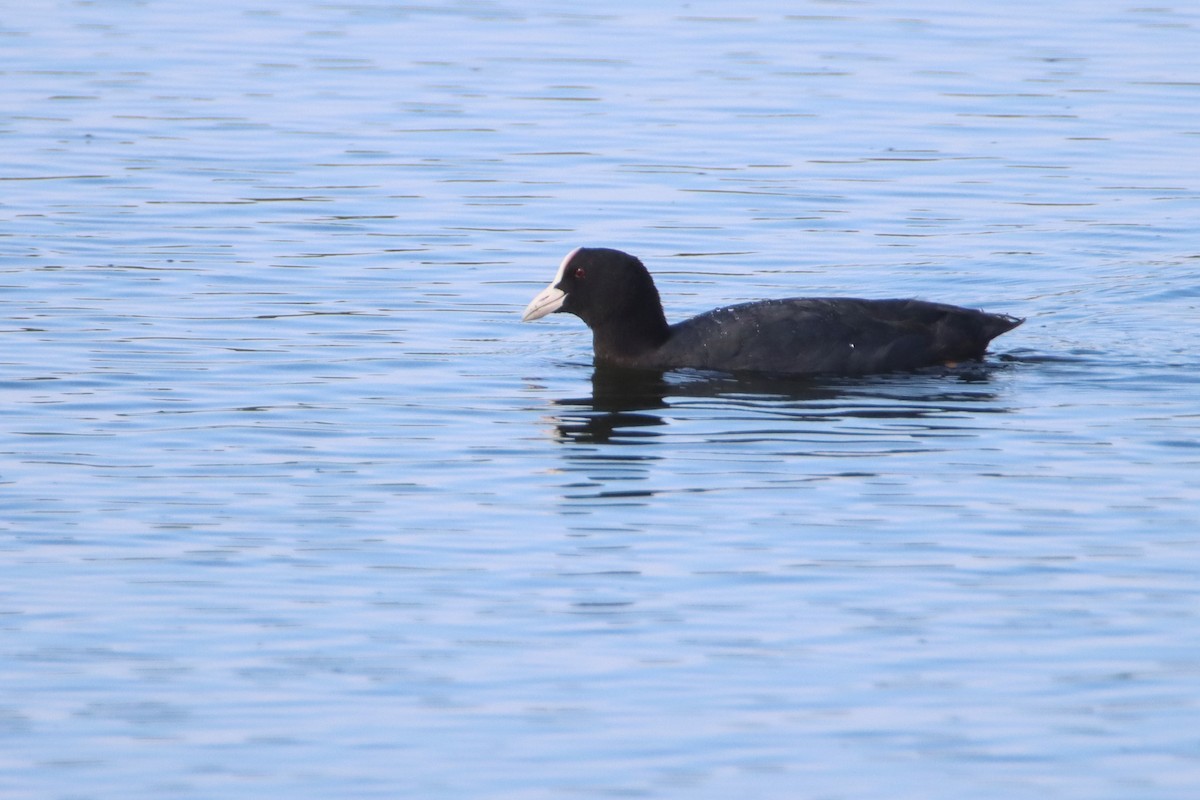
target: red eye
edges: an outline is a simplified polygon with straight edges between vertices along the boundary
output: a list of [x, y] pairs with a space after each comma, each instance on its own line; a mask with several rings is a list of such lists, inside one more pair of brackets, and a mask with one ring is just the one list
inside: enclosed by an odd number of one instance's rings
[[581, 280], [586, 278], [586, 270], [582, 267], [577, 267], [574, 271], [574, 277]]

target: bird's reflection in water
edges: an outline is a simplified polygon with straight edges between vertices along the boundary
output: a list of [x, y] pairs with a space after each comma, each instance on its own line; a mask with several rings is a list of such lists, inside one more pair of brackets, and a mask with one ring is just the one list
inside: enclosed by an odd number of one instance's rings
[[664, 373], [604, 368], [597, 368], [592, 377], [592, 392], [590, 396], [557, 400], [554, 404], [559, 408], [557, 430], [560, 439], [582, 443], [637, 443], [658, 435], [653, 428], [667, 424], [660, 412], [668, 408], [667, 397], [675, 391]]
[[900, 418], [919, 419], [960, 414], [969, 408], [971, 413], [995, 413], [1007, 410], [997, 406], [992, 381], [994, 370], [1004, 368], [994, 364], [974, 363], [952, 368], [929, 369], [923, 372], [856, 378], [822, 378], [732, 374], [682, 370], [663, 373], [598, 366], [592, 376], [592, 395], [554, 401], [558, 408], [556, 430], [561, 441], [574, 443], [651, 444], [664, 433], [672, 408], [695, 407], [712, 400], [720, 401], [724, 412], [735, 410], [743, 423], [748, 415], [779, 421], [781, 417], [797, 422], [827, 422], [852, 418]]

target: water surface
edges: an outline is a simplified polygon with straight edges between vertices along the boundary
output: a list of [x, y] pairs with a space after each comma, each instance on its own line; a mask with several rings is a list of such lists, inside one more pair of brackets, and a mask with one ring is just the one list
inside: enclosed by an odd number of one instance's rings
[[[1200, 782], [1199, 391], [1199, 15], [1185, 5], [876, 3], [610, 4], [593, 12], [547, 3], [215, 3], [78, 3], [9, 9], [0, 23], [0, 389], [0, 793], [12, 798], [408, 797], [899, 798], [1192, 798]], [[790, 295], [920, 296], [1028, 317], [978, 368], [860, 379], [741, 381], [686, 372], [621, 382], [593, 372], [587, 329], [568, 316], [520, 326], [519, 312], [572, 247], [615, 245], [640, 255], [656, 275], [671, 319], [735, 301]]]

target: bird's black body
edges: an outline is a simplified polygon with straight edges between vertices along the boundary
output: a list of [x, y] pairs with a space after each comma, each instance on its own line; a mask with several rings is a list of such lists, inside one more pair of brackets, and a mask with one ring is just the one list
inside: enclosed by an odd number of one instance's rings
[[981, 358], [991, 340], [1023, 322], [1019, 318], [919, 300], [872, 300], [849, 298], [799, 298], [757, 301], [717, 309], [669, 326], [651, 276], [638, 259], [617, 250], [580, 248], [566, 256], [553, 283], [529, 305], [524, 318], [533, 320], [553, 311], [573, 312], [592, 328], [596, 362], [630, 368], [661, 370], [691, 368], [735, 372], [748, 371], [801, 375], [832, 374], [853, 375], [908, 370]]

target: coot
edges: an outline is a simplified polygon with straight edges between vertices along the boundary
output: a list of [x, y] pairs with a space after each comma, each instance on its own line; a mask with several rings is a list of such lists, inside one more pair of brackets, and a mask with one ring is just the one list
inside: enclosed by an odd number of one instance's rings
[[617, 249], [579, 247], [567, 254], [550, 285], [532, 300], [523, 313], [523, 321], [533, 321], [554, 312], [573, 312], [592, 329], [595, 359], [600, 364], [662, 371], [680, 367], [733, 372], [749, 371], [798, 375], [821, 374], [855, 375], [909, 370], [982, 358], [989, 341], [1023, 323], [1022, 319], [949, 305], [910, 299], [798, 298], [757, 301], [716, 309], [669, 326], [654, 281], [640, 260]]

